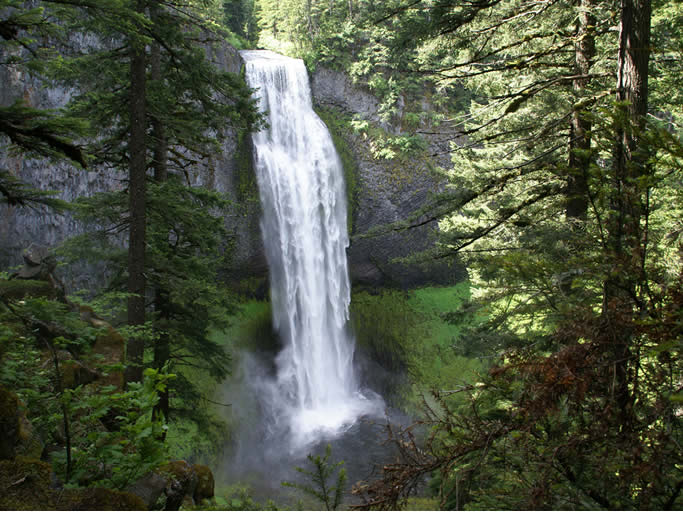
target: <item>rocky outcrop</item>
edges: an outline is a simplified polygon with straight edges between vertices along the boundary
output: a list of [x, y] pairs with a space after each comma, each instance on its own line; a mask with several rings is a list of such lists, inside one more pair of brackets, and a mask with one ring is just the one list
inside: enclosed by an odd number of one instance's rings
[[[48, 368], [57, 361], [60, 367], [61, 385], [65, 388], [74, 388], [97, 381], [98, 385], [112, 385], [116, 388], [123, 389], [123, 373], [119, 371], [103, 371], [102, 368], [118, 367], [123, 364], [125, 355], [125, 340], [119, 332], [95, 313], [92, 308], [69, 301], [65, 296], [61, 280], [55, 275], [56, 258], [46, 247], [32, 244], [23, 252], [24, 266], [10, 276], [9, 280], [0, 279], [0, 301], [16, 301], [26, 298], [45, 298], [62, 302], [86, 324], [98, 330], [93, 344], [88, 351], [78, 353], [60, 349], [44, 349], [42, 359], [44, 368]], [[26, 328], [36, 329], [47, 339], [51, 340], [59, 336], [69, 336], [68, 332], [58, 324], [25, 318]]]
[[358, 116], [362, 119], [380, 123], [380, 119], [378, 114], [379, 102], [376, 97], [366, 90], [353, 84], [351, 80], [342, 72], [322, 67], [318, 67], [311, 76], [311, 86], [314, 103], [319, 107], [332, 108], [343, 114]]
[[[228, 129], [222, 141], [222, 150], [220, 154], [201, 163], [189, 177], [192, 185], [202, 185], [226, 194], [234, 206], [224, 213], [226, 225], [232, 236], [225, 249], [231, 251], [232, 263], [229, 270], [238, 276], [265, 275], [267, 269], [260, 236], [258, 190], [251, 166], [251, 151], [247, 137], [241, 137]], [[39, 189], [58, 191], [58, 197], [67, 201], [101, 192], [120, 190], [125, 186], [125, 175], [107, 169], [94, 167], [85, 171], [65, 161], [52, 161], [30, 158], [20, 153], [10, 153], [0, 149], [0, 168], [6, 169], [19, 179]], [[14, 206], [0, 203], [0, 269], [4, 270], [21, 262], [22, 249], [33, 243], [53, 248], [68, 238], [84, 232], [85, 226], [67, 211], [61, 213], [43, 206], [32, 208]], [[0, 66], [0, 104], [9, 105], [21, 98], [30, 106], [49, 109], [65, 106], [74, 92], [58, 85], [41, 83], [16, 66]], [[82, 266], [69, 269], [63, 276], [67, 290], [94, 289], [100, 287], [107, 270]], [[210, 58], [225, 71], [239, 72], [242, 65], [238, 52], [231, 45], [223, 44], [211, 51]], [[94, 44], [83, 41], [76, 41], [76, 45]]]

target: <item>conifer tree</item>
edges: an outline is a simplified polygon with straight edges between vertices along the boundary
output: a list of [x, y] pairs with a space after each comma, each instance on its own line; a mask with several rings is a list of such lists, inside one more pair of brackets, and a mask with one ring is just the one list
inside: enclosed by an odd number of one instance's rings
[[424, 412], [433, 433], [421, 447], [411, 432], [391, 432], [403, 459], [384, 467], [382, 479], [359, 489], [367, 506], [394, 507], [427, 475], [432, 474], [444, 507], [453, 508], [680, 508], [682, 488], [676, 455], [683, 426], [675, 411], [680, 400], [680, 327], [682, 269], [680, 229], [675, 226], [683, 204], [674, 184], [683, 171], [683, 148], [679, 137], [648, 116], [663, 106], [648, 107], [651, 46], [649, 1], [593, 2], [456, 2], [446, 1], [401, 3], [395, 17], [419, 4], [428, 12], [423, 29], [432, 38], [425, 61], [437, 76], [476, 88], [472, 107], [463, 116], [468, 145], [453, 148], [452, 191], [436, 200], [431, 218], [441, 219], [444, 252], [465, 255], [473, 283], [480, 287], [480, 297], [469, 305], [486, 314], [487, 320], [464, 334], [498, 359], [478, 384], [453, 392], [437, 393]]
[[[221, 138], [230, 130], [245, 130], [257, 119], [249, 91], [240, 77], [217, 69], [209, 59], [218, 36], [200, 23], [203, 11], [194, 11], [181, 3], [158, 2], [131, 16], [124, 29], [135, 28], [135, 40], [144, 42], [144, 87], [142, 94], [146, 112], [140, 136], [133, 137], [134, 115], [121, 116], [121, 107], [133, 107], [133, 83], [128, 78], [134, 60], [127, 57], [134, 48], [124, 36], [116, 19], [102, 19], [96, 10], [88, 21], [102, 41], [113, 41], [102, 48], [94, 48], [72, 60], [70, 68], [84, 91], [71, 104], [75, 113], [91, 116], [100, 128], [100, 138], [94, 141], [92, 150], [101, 161], [120, 169], [128, 166], [133, 154], [133, 144], [143, 141], [145, 206], [144, 224], [145, 236], [144, 265], [136, 270], [145, 280], [134, 279], [129, 261], [127, 279], [140, 287], [128, 300], [154, 297], [150, 304], [143, 301], [151, 330], [133, 330], [133, 359], [135, 373], [127, 375], [133, 381], [141, 370], [145, 338], [150, 347], [150, 332], [154, 341], [154, 365], [160, 368], [168, 364], [198, 366], [216, 377], [226, 375], [228, 356], [208, 338], [208, 330], [215, 318], [215, 309], [226, 303], [215, 283], [221, 245], [225, 240], [223, 221], [216, 214], [227, 205], [218, 195], [193, 185], [219, 150]], [[126, 190], [82, 200], [80, 206], [83, 215], [98, 223], [103, 229], [85, 236], [91, 240], [104, 241], [115, 261], [121, 261], [117, 250], [111, 246], [117, 236], [131, 229], [136, 219], [124, 196], [133, 194], [131, 181]], [[158, 408], [168, 416], [169, 400], [165, 393]], [[178, 393], [186, 384], [180, 377], [171, 383]], [[71, 242], [72, 247], [82, 242]]]

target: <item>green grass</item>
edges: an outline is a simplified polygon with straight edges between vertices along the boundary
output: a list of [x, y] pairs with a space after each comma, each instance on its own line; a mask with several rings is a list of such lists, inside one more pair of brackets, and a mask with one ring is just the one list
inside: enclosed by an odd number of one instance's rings
[[457, 324], [446, 322], [444, 314], [455, 311], [470, 298], [469, 284], [464, 282], [452, 287], [429, 287], [414, 291], [414, 306], [424, 319], [422, 327], [425, 333], [417, 350], [412, 351], [410, 363], [412, 386], [406, 398], [409, 405], [418, 408], [430, 391], [450, 389], [478, 381], [478, 375], [485, 370], [485, 364], [479, 359], [462, 356], [457, 349], [460, 336], [463, 330], [472, 320], [468, 318]]

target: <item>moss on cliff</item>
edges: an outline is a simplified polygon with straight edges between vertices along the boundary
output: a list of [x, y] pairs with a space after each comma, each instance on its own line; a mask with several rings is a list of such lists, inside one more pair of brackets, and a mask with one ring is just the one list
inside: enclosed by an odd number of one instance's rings
[[236, 191], [237, 201], [241, 204], [248, 202], [259, 201], [259, 193], [253, 161], [253, 150], [251, 140], [249, 133], [241, 130], [238, 134], [238, 140], [235, 158], [236, 164]]

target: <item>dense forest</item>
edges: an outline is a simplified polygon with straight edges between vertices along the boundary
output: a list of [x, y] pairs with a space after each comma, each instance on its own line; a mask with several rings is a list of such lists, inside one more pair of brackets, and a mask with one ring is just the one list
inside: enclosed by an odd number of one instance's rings
[[[0, 219], [9, 226], [10, 215], [27, 215], [46, 231], [49, 214], [79, 226], [71, 237], [6, 256], [0, 269], [0, 509], [328, 509], [558, 509], [679, 510], [683, 508], [683, 376], [683, 6], [675, 0], [0, 0]], [[252, 353], [275, 367], [282, 341], [267, 290], [267, 271], [244, 272], [236, 263], [241, 241], [236, 223], [260, 220], [251, 136], [269, 124], [245, 79], [244, 66], [233, 69], [223, 61], [251, 49], [266, 49], [303, 60], [310, 75], [344, 77], [344, 94], [373, 99], [356, 110], [314, 100], [314, 106], [331, 133], [345, 178], [351, 251], [368, 243], [433, 237], [377, 265], [377, 281], [351, 270], [349, 329], [353, 331], [361, 380], [380, 394], [390, 410], [374, 443], [386, 447], [361, 477], [351, 473], [354, 454], [325, 441], [291, 467], [302, 479], [284, 482], [279, 491], [256, 495], [234, 472], [238, 440], [259, 421], [238, 388]], [[363, 209], [382, 186], [407, 200], [398, 217], [366, 224]], [[106, 190], [49, 190], [52, 168], [70, 175], [99, 175], [115, 184]], [[233, 197], [217, 185], [222, 158], [233, 159]], [[62, 98], [57, 106], [34, 101], [34, 90]], [[276, 481], [274, 467], [260, 471]], [[76, 274], [89, 276], [74, 288]]]

